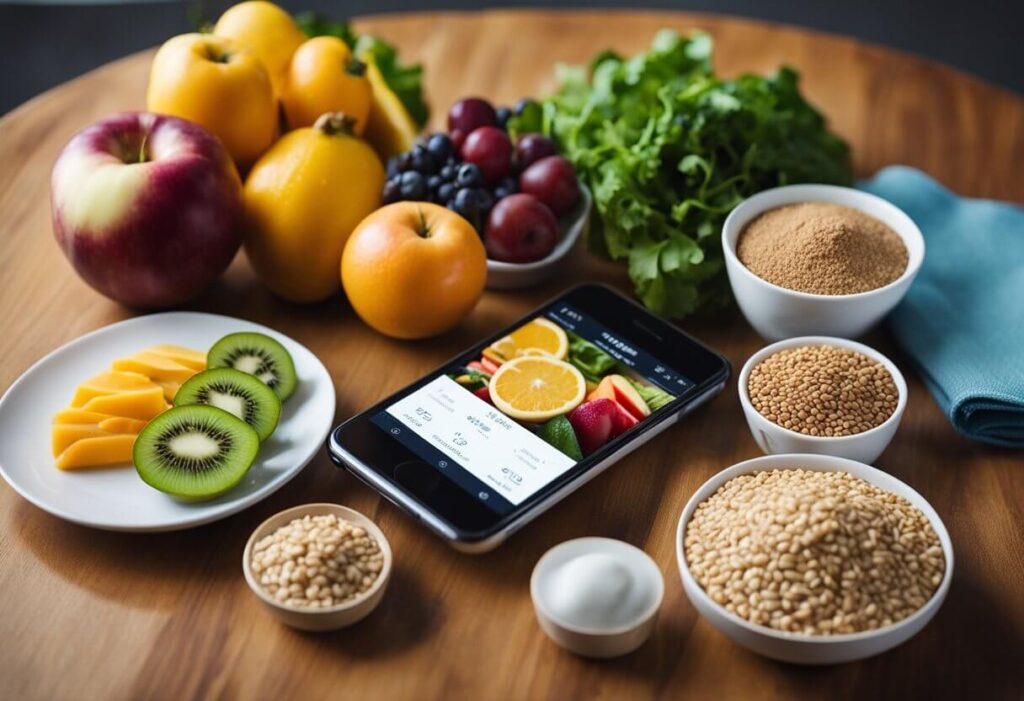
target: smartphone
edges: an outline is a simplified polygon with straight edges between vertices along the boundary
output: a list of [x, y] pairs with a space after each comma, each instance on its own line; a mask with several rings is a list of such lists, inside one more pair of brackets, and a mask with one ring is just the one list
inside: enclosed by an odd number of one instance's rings
[[[589, 283], [570, 290], [459, 355], [417, 381], [338, 426], [327, 439], [330, 458], [461, 551], [475, 553], [488, 551], [592, 478], [723, 390], [731, 371], [727, 359], [610, 288]], [[539, 353], [518, 346], [536, 342], [574, 368], [584, 377], [587, 398], [610, 398], [615, 405], [602, 404], [588, 422], [579, 414], [570, 422], [561, 418], [520, 420], [498, 409], [491, 395], [502, 379], [489, 380], [506, 357]], [[580, 395], [576, 372], [555, 363], [559, 376], [569, 377], [569, 405]], [[511, 414], [524, 415], [513, 401], [496, 402]], [[617, 436], [605, 435], [609, 416]]]

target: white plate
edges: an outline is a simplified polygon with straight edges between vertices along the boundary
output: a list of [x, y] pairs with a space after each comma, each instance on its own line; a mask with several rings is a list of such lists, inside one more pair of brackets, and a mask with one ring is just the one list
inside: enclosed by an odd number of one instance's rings
[[[273, 493], [302, 470], [321, 448], [333, 422], [336, 401], [332, 379], [323, 364], [305, 346], [267, 327], [231, 317], [191, 312], [171, 312], [132, 318], [91, 332], [59, 348], [35, 364], [11, 386], [0, 401], [0, 472], [12, 488], [33, 504], [54, 515], [79, 524], [108, 530], [148, 532], [177, 530], [205, 524], [243, 510]], [[74, 471], [57, 470], [50, 446], [52, 415], [69, 404], [75, 386], [92, 375], [108, 369], [113, 360], [160, 343], [170, 343], [204, 351], [225, 334], [247, 331], [263, 332], [281, 342], [293, 358], [299, 382], [297, 390], [283, 406], [280, 422], [274, 434], [263, 444], [256, 462], [239, 485], [212, 501], [192, 503], [181, 502], [143, 483], [132, 466]]]

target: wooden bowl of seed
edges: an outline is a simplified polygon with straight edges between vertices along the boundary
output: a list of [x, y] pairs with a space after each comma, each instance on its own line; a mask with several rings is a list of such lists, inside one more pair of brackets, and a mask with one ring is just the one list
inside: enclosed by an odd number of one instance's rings
[[383, 598], [392, 568], [392, 553], [386, 537], [374, 522], [359, 512], [336, 504], [318, 503], [294, 507], [275, 514], [257, 527], [247, 542], [243, 554], [243, 573], [250, 588], [273, 615], [290, 627], [313, 632], [334, 630], [353, 624], [370, 614]]
[[738, 463], [715, 475], [697, 490], [684, 508], [677, 529], [676, 552], [684, 590], [696, 610], [719, 631], [742, 646], [767, 657], [798, 664], [833, 664], [857, 660], [887, 651], [916, 635], [939, 610], [949, 589], [954, 565], [952, 543], [939, 515], [921, 495], [895, 477], [859, 462], [822, 455], [793, 454], [766, 456]]
[[749, 428], [759, 447], [766, 453], [815, 453], [835, 456], [870, 464], [880, 456], [895, 435], [907, 403], [908, 391], [904, 377], [890, 359], [866, 345], [841, 338], [818, 336], [791, 338], [767, 346], [747, 359], [738, 376], [738, 393]]

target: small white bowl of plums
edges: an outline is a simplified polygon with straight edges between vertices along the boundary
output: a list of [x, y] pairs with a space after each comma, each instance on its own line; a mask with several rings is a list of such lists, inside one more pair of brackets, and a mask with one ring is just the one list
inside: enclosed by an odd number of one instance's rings
[[433, 202], [453, 210], [472, 224], [480, 235], [487, 253], [487, 286], [492, 289], [513, 289], [538, 284], [554, 274], [588, 226], [593, 199], [589, 189], [580, 181], [571, 162], [559, 153], [554, 140], [540, 132], [541, 105], [529, 99], [520, 100], [514, 108], [494, 107], [483, 98], [471, 97], [456, 101], [447, 115], [448, 132], [435, 132], [415, 144], [411, 150], [392, 157], [387, 163], [387, 176], [382, 195], [385, 204], [406, 200]]

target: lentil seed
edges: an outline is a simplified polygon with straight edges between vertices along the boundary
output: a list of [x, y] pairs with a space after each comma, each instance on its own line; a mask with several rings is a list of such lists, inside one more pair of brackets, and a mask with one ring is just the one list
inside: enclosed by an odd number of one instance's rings
[[[857, 351], [830, 345], [820, 345], [783, 349], [763, 359], [751, 370], [747, 384], [747, 393], [751, 403], [759, 413], [773, 423], [806, 435], [835, 437], [857, 434], [879, 426], [893, 414], [897, 406], [898, 390], [890, 373], [881, 363]], [[830, 397], [844, 395], [849, 398], [837, 404]], [[782, 421], [779, 417], [791, 415], [799, 418]]]

